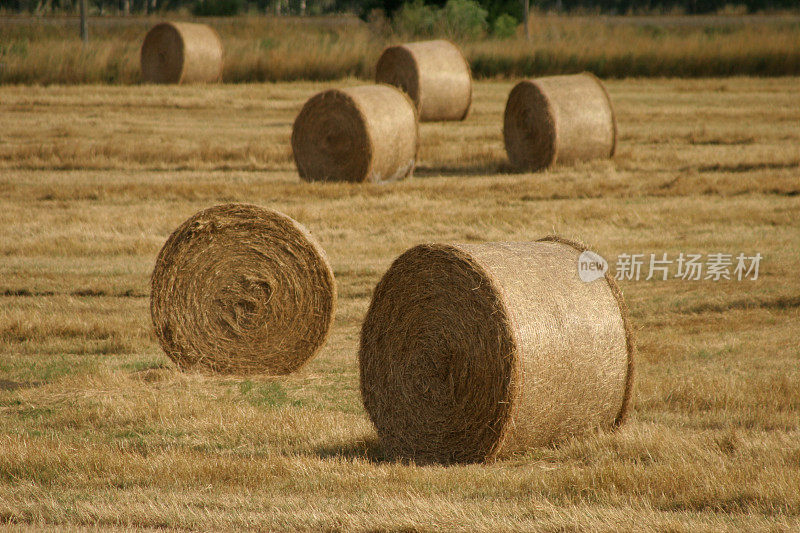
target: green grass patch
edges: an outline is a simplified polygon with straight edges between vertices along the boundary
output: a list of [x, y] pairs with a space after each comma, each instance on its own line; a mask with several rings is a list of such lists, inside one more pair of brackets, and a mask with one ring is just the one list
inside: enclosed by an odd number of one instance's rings
[[248, 380], [239, 383], [239, 392], [252, 407], [262, 407], [275, 408], [289, 406], [299, 407], [303, 406], [303, 401], [296, 399], [291, 399], [286, 389], [280, 382], [273, 382], [259, 383]]

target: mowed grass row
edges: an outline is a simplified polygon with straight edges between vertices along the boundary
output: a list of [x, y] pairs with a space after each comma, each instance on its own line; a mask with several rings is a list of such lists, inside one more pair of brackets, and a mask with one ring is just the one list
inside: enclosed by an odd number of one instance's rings
[[[476, 78], [509, 78], [590, 71], [604, 78], [655, 77], [764, 76], [800, 76], [800, 18], [795, 13], [778, 16], [717, 17], [594, 17], [535, 15], [531, 23], [532, 42], [525, 41], [521, 26], [511, 39], [483, 38], [460, 42]], [[230, 83], [307, 80], [334, 80], [349, 76], [373, 80], [375, 64], [382, 49], [390, 43], [427, 38], [393, 32], [387, 21], [365, 23], [354, 17], [250, 17], [199, 20], [218, 30], [226, 52], [223, 80]], [[93, 83], [134, 84], [142, 82], [138, 56], [146, 31], [161, 19], [180, 19], [185, 17], [169, 13], [155, 17], [100, 17], [90, 19], [90, 42], [85, 48], [80, 41], [76, 18], [8, 18], [0, 21], [0, 84], [72, 84]]]
[[[305, 99], [327, 85], [307, 83], [196, 88], [108, 87], [2, 88], [0, 110], [10, 127], [0, 133], [0, 413], [0, 520], [30, 524], [91, 524], [169, 528], [348, 529], [466, 527], [473, 529], [636, 528], [646, 524], [663, 531], [800, 528], [800, 370], [795, 328], [800, 314], [800, 178], [797, 79], [610, 81], [621, 130], [618, 157], [538, 174], [513, 174], [504, 162], [500, 118], [510, 83], [477, 83], [474, 112], [463, 124], [422, 124], [418, 177], [388, 186], [300, 183], [287, 144], [293, 119]], [[420, 467], [386, 462], [358, 393], [357, 349], [359, 329], [375, 284], [397, 254], [416, 243], [438, 241], [530, 240], [552, 232], [584, 240], [612, 262], [619, 253], [763, 253], [758, 281], [622, 281], [640, 347], [634, 413], [625, 428], [514, 456], [490, 465]], [[305, 224], [329, 252], [341, 297], [331, 340], [301, 373], [283, 378], [179, 373], [158, 348], [149, 320], [149, 277], [157, 252], [170, 232], [195, 211], [226, 200], [250, 202], [279, 209]], [[243, 155], [242, 146], [264, 151]]]
[[[323, 88], [364, 84], [355, 78], [326, 84], [306, 82], [225, 86], [159, 87], [10, 87], [3, 89], [4, 130], [0, 131], [0, 168], [12, 170], [182, 171], [282, 171], [290, 183], [296, 180], [290, 144], [292, 125], [304, 102]], [[800, 95], [795, 91], [800, 78], [770, 79], [735, 78], [731, 79], [608, 82], [620, 124], [618, 156], [613, 163], [596, 162], [588, 169], [613, 169], [616, 175], [640, 174], [637, 180], [593, 182], [585, 177], [571, 184], [560, 178], [560, 187], [584, 187], [580, 195], [606, 195], [620, 186], [631, 194], [643, 194], [642, 187], [666, 185], [662, 178], [674, 179], [680, 169], [679, 181], [664, 188], [687, 192], [686, 183], [714, 177], [717, 184], [749, 188], [791, 175], [800, 161], [797, 149]], [[420, 158], [414, 175], [426, 178], [454, 174], [480, 175], [510, 172], [502, 140], [503, 110], [513, 81], [475, 84], [475, 105], [468, 120], [454, 127], [452, 123], [421, 123]], [[83, 186], [103, 195], [111, 184], [89, 177], [67, 190], [72, 194]], [[162, 196], [174, 181], [156, 178], [142, 187]], [[47, 186], [60, 183], [60, 178], [49, 180], [44, 175], [37, 182], [40, 195]], [[546, 182], [527, 192], [537, 195], [554, 192]], [[142, 181], [113, 180], [116, 187], [131, 187]], [[232, 182], [213, 180], [219, 193]], [[239, 175], [234, 186], [239, 189], [244, 178]], [[768, 180], [762, 180], [761, 171], [768, 171]], [[53, 189], [54, 199], [65, 193]], [[264, 180], [248, 180], [255, 187]], [[205, 188], [195, 188], [195, 194], [202, 195]], [[576, 176], [567, 168], [561, 174]], [[416, 187], [416, 181], [402, 187]]]

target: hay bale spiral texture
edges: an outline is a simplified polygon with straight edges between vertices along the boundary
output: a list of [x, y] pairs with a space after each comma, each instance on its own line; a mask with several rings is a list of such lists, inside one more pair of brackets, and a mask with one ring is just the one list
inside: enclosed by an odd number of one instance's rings
[[504, 138], [506, 150], [511, 164], [521, 170], [537, 171], [548, 168], [557, 163], [567, 163], [613, 156], [616, 148], [617, 126], [611, 101], [601, 81], [591, 73], [573, 75], [547, 77], [519, 82], [512, 90], [508, 98], [504, 116]]
[[416, 113], [412, 103], [405, 94], [393, 87], [385, 85], [371, 85], [341, 89], [334, 89], [321, 92], [307, 101], [294, 122], [291, 141], [294, 158], [301, 178], [308, 181], [388, 182], [406, 178], [413, 173], [418, 147], [418, 134]]
[[305, 228], [289, 217], [279, 212], [248, 204], [226, 204], [209, 208], [194, 215], [174, 231], [159, 253], [151, 280], [151, 315], [157, 337], [166, 354], [182, 369], [196, 366], [227, 373], [253, 373], [286, 374], [298, 369], [317, 353], [327, 338], [335, 307], [336, 291], [333, 273], [324, 252]]
[[140, 56], [142, 75], [144, 82], [167, 84], [217, 82], [221, 80], [223, 65], [223, 49], [221, 41], [215, 30], [204, 24], [180, 22], [164, 22], [156, 25], [147, 33], [142, 46]]
[[472, 83], [469, 65], [459, 48], [452, 42], [445, 40], [433, 40], [388, 47], [379, 58], [376, 68], [376, 81], [396, 86], [405, 91], [414, 102], [419, 113], [420, 121], [458, 121], [466, 118], [470, 110], [472, 98]]
[[569, 241], [551, 238], [534, 243], [438, 244], [416, 246], [398, 257], [376, 287], [362, 330], [359, 355], [362, 399], [388, 455], [420, 462], [479, 462], [532, 446], [547, 445], [594, 428], [609, 428], [621, 425], [630, 404], [633, 364], [633, 345], [623, 298], [613, 279], [607, 275], [587, 284], [578, 277], [578, 258], [583, 248]]

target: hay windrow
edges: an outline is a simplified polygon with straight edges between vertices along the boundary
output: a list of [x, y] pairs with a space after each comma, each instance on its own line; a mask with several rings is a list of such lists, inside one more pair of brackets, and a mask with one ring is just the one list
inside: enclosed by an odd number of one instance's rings
[[225, 204], [206, 209], [194, 215], [173, 232], [158, 255], [151, 281], [151, 314], [157, 338], [167, 355], [182, 369], [200, 367], [224, 373], [249, 373], [286, 374], [299, 369], [318, 352], [327, 338], [335, 310], [336, 290], [333, 274], [324, 251], [304, 227], [289, 217], [278, 212], [247, 204]]
[[469, 65], [459, 48], [452, 42], [445, 40], [436, 40], [410, 43], [388, 47], [381, 55], [376, 67], [376, 82], [397, 86], [406, 92], [414, 102], [419, 113], [420, 121], [456, 121], [465, 119], [468, 115], [471, 105], [472, 95], [472, 81]]
[[367, 86], [328, 90], [318, 94], [308, 100], [295, 120], [291, 139], [293, 154], [300, 177], [308, 181], [340, 181], [381, 183], [403, 179], [411, 175], [415, 165], [418, 146], [417, 115], [412, 103], [404, 93], [389, 85], [371, 85]]
[[156, 25], [149, 31], [144, 40], [140, 55], [142, 78], [145, 82], [174, 84], [185, 83], [216, 82], [221, 80], [223, 65], [223, 49], [221, 41], [215, 30], [204, 24], [180, 22], [164, 22]]
[[614, 110], [607, 92], [601, 81], [590, 72], [576, 75], [546, 77], [522, 81], [515, 86], [509, 95], [504, 115], [504, 142], [510, 162], [519, 169], [534, 171], [548, 168], [558, 163], [567, 163], [614, 156], [616, 148], [617, 129]]
[[389, 456], [424, 462], [482, 462], [525, 448], [551, 444], [596, 428], [614, 428], [621, 423], [628, 408], [632, 381], [633, 346], [621, 293], [609, 277], [585, 284], [578, 276], [577, 264], [581, 248], [568, 241], [553, 238], [535, 243], [491, 243], [471, 245], [421, 244], [398, 257], [377, 286], [362, 329], [359, 355], [363, 401]]

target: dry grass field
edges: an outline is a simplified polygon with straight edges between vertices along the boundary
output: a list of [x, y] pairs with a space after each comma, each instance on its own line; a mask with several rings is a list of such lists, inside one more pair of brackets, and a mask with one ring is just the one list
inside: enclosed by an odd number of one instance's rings
[[[448, 35], [460, 43], [476, 78], [509, 78], [590, 71], [602, 77], [705, 77], [741, 75], [760, 76], [800, 76], [800, 17], [796, 12], [770, 16], [656, 16], [636, 17], [564, 16], [537, 14], [531, 19], [532, 42], [525, 41], [520, 25], [517, 36], [506, 39], [487, 37], [472, 39]], [[234, 83], [267, 81], [334, 80], [350, 76], [373, 79], [376, 60], [385, 45], [431, 37], [405, 34], [392, 28], [386, 20], [365, 23], [354, 17], [283, 17], [243, 16], [200, 20], [219, 32], [226, 55], [223, 81]], [[161, 20], [187, 19], [183, 14], [165, 13], [150, 17], [95, 17], [90, 20], [90, 42], [85, 48], [80, 41], [75, 17], [22, 17], [0, 16], [0, 83], [7, 84], [133, 84], [140, 83], [139, 50], [148, 29]]]
[[[510, 82], [478, 82], [472, 116], [461, 124], [422, 124], [420, 162], [414, 178], [388, 186], [301, 183], [288, 148], [292, 121], [304, 101], [327, 84], [301, 83], [199, 87], [0, 87], [0, 521], [34, 528], [70, 525], [169, 529], [506, 530], [797, 531], [800, 526], [800, 116], [800, 78], [798, 79], [626, 80], [607, 83], [618, 112], [620, 143], [617, 158], [535, 174], [515, 174], [506, 166], [500, 121]], [[762, 253], [758, 281], [623, 281], [639, 348], [635, 408], [629, 423], [617, 433], [601, 433], [483, 465], [422, 467], [385, 461], [358, 394], [358, 331], [375, 284], [396, 255], [416, 243], [434, 241], [531, 240], [553, 232], [586, 241], [608, 259], [623, 253]], [[331, 340], [300, 374], [281, 379], [178, 372], [160, 350], [151, 331], [148, 304], [149, 276], [158, 250], [174, 227], [199, 209], [234, 200], [277, 208], [305, 224], [327, 249], [338, 279], [340, 300]]]

